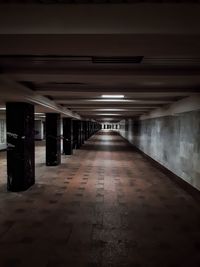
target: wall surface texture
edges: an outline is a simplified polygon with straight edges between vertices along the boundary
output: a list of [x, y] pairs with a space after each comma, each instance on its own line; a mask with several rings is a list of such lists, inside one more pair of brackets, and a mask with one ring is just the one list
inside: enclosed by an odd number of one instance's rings
[[44, 138], [44, 130], [43, 121], [41, 120], [35, 120], [35, 139], [38, 140], [43, 140]]
[[121, 121], [121, 128], [120, 132], [122, 136], [146, 154], [186, 181], [195, 187], [200, 190], [200, 110], [197, 110], [173, 115], [147, 119], [143, 120], [136, 120], [130, 119]]
[[2, 150], [6, 149], [7, 145], [6, 136], [6, 122], [5, 115], [1, 115], [0, 113], [0, 150]]

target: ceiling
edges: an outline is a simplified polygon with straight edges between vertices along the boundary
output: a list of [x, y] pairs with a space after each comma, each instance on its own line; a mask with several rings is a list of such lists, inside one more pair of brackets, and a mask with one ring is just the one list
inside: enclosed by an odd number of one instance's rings
[[[2, 17], [7, 18], [10, 10], [8, 4], [4, 15], [0, 13], [0, 63], [0, 78], [12, 83], [9, 88], [17, 88], [7, 97], [8, 90], [5, 86], [0, 87], [1, 92], [0, 100], [2, 104], [10, 100], [15, 100], [21, 91], [26, 92], [31, 100], [36, 104], [37, 112], [49, 112], [50, 108], [69, 116], [80, 116], [84, 119], [94, 119], [100, 121], [109, 120], [118, 121], [122, 119], [147, 114], [151, 111], [160, 107], [169, 106], [179, 100], [193, 95], [200, 94], [200, 38], [198, 8], [191, 5], [188, 18], [187, 7], [179, 10], [178, 6], [184, 1], [148, 1], [144, 2], [158, 2], [158, 10], [163, 12], [165, 19], [158, 17], [152, 22], [150, 18], [156, 13], [154, 9], [145, 8], [143, 13], [143, 6], [138, 7], [143, 15], [142, 22], [140, 17], [131, 17], [131, 8], [123, 9], [123, 16], [129, 15], [129, 21], [124, 22], [121, 20], [121, 27], [119, 31], [115, 24], [120, 10], [113, 7], [111, 14], [116, 19], [110, 19], [107, 12], [107, 24], [103, 23], [102, 16], [106, 10], [90, 9], [94, 11], [88, 22], [85, 20], [88, 10], [87, 6], [83, 7], [77, 9], [80, 13], [83, 12], [83, 17], [76, 16], [79, 22], [75, 22], [76, 8], [70, 9], [70, 21], [65, 20], [62, 9], [55, 11], [48, 9], [44, 16], [45, 20], [45, 28], [40, 32], [40, 24], [35, 19], [36, 7], [31, 17], [31, 8], [27, 9], [29, 16], [23, 17], [24, 21], [15, 20], [20, 17], [21, 11], [16, 9], [16, 15], [13, 20], [14, 8], [12, 12], [12, 20], [3, 21]], [[175, 2], [176, 13], [171, 5], [167, 8], [167, 14], [173, 14], [173, 24], [160, 6], [160, 2]], [[41, 3], [66, 2], [64, 1], [26, 1]], [[52, 28], [51, 12], [54, 12], [55, 28]], [[62, 13], [63, 18], [62, 22], [65, 27], [61, 27], [58, 17]], [[113, 99], [114, 95], [124, 95], [123, 99]], [[37, 5], [39, 18], [42, 19], [42, 11]], [[112, 95], [105, 100], [101, 95]], [[148, 11], [149, 22], [144, 19]], [[124, 33], [130, 23], [129, 33]], [[185, 18], [189, 21], [188, 28]], [[59, 28], [63, 28], [60, 34]], [[12, 4], [15, 1], [8, 1]]]
[[[115, 57], [73, 56], [21, 56], [0, 56], [0, 66], [1, 72], [11, 79], [37, 93], [72, 111], [77, 113], [83, 118], [90, 118], [98, 120], [103, 120], [106, 118], [117, 120], [126, 117], [138, 116], [146, 113], [156, 108], [171, 104], [181, 99], [200, 92], [200, 76], [198, 75], [200, 70], [200, 59], [196, 58], [179, 58], [145, 57], [141, 56], [131, 57]], [[123, 99], [113, 99], [112, 95], [125, 95]], [[111, 95], [111, 97], [107, 99], [102, 98], [102, 95]]]

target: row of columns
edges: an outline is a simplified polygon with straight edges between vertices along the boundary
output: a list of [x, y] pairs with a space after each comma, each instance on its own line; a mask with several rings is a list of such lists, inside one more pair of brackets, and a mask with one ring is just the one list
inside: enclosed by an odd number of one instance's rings
[[[9, 191], [22, 191], [27, 189], [35, 183], [35, 155], [34, 132], [34, 105], [27, 103], [16, 102], [14, 103], [7, 103], [6, 108], [7, 134], [7, 172], [8, 176], [7, 187]], [[63, 139], [63, 143], [62, 150], [65, 155], [70, 155], [73, 153], [73, 149], [79, 149], [83, 143], [101, 128], [101, 126], [98, 122], [89, 121], [73, 120], [70, 118], [62, 118], [63, 122], [63, 136], [61, 136], [61, 116], [57, 113], [46, 113], [46, 166], [58, 166], [61, 162], [61, 139]]]
[[106, 125], [105, 123], [103, 126], [102, 124], [102, 129], [119, 129], [119, 124], [108, 124]]

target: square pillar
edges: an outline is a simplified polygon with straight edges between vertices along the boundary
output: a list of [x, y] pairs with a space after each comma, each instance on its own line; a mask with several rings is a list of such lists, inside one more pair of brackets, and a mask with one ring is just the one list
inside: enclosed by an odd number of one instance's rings
[[72, 155], [73, 153], [73, 130], [72, 119], [70, 118], [63, 118], [63, 153], [66, 155]]
[[60, 114], [56, 113], [46, 113], [46, 165], [49, 166], [56, 166], [60, 164], [61, 162], [61, 146], [60, 129], [61, 131], [60, 124]]
[[15, 192], [22, 191], [27, 189], [35, 183], [35, 151], [34, 136], [35, 132], [34, 127], [34, 107], [32, 104], [21, 102], [11, 102], [6, 104], [6, 111], [7, 133], [7, 144], [8, 148], [7, 155], [7, 190]]
[[79, 119], [78, 124], [78, 144], [77, 148], [80, 148], [82, 144], [82, 123]]
[[80, 121], [76, 120], [74, 120], [73, 123], [73, 139], [74, 143], [73, 144], [73, 148], [78, 149], [79, 149], [81, 145], [80, 134]]
[[83, 121], [83, 129], [84, 141], [88, 140], [87, 139], [87, 122], [85, 121]]
[[75, 149], [76, 149], [76, 142], [77, 144], [76, 135], [76, 121], [74, 120], [72, 120], [72, 126], [73, 140], [72, 148]]
[[89, 120], [88, 125], [88, 138], [90, 138], [91, 134], [91, 122]]
[[86, 133], [86, 140], [88, 140], [89, 136], [89, 122], [88, 121], [84, 122], [86, 123], [86, 131], [85, 129]]
[[84, 121], [80, 121], [80, 125], [81, 135], [81, 144], [84, 144], [85, 139], [84, 132]]
[[94, 133], [94, 122], [92, 122], [92, 136]]

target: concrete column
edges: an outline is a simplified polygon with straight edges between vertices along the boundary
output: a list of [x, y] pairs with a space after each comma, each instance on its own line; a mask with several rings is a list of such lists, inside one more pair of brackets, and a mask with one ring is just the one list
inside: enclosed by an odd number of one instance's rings
[[66, 155], [72, 155], [73, 153], [73, 130], [72, 119], [70, 118], [63, 118], [63, 153]]
[[92, 133], [92, 123], [93, 122], [89, 121], [89, 137], [91, 137]]
[[89, 121], [86, 121], [86, 140], [88, 140], [89, 136]]
[[35, 163], [34, 128], [34, 107], [32, 104], [20, 102], [14, 103], [7, 103], [6, 106], [7, 135], [7, 143], [8, 147], [7, 156], [7, 189], [14, 192], [26, 190], [35, 183]]
[[87, 121], [83, 121], [83, 127], [84, 141], [88, 140], [87, 139]]
[[86, 139], [85, 134], [85, 121], [82, 121], [82, 134], [83, 138], [82, 136], [83, 141], [83, 145]]
[[94, 133], [94, 122], [92, 122], [92, 136]]
[[93, 133], [93, 122], [90, 122], [90, 134], [92, 137]]
[[80, 125], [81, 137], [81, 145], [84, 144], [84, 132], [83, 127], [84, 129], [83, 121], [80, 121]]
[[56, 113], [47, 113], [46, 116], [46, 165], [49, 166], [56, 166], [60, 164], [61, 162], [61, 149], [60, 126], [60, 114]]
[[93, 134], [93, 122], [91, 122], [91, 137]]
[[72, 148], [75, 149], [76, 149], [76, 123], [75, 122], [77, 121], [73, 120], [72, 121], [72, 126], [73, 140]]
[[82, 144], [82, 123], [79, 119], [78, 124], [78, 147], [76, 148], [80, 148]]
[[89, 124], [87, 120], [86, 122], [86, 140], [88, 140], [89, 136]]
[[75, 149], [79, 149], [80, 147], [80, 122], [77, 120], [73, 120], [73, 142], [74, 140], [73, 144], [73, 148]]
[[80, 141], [80, 146], [84, 143], [83, 138], [83, 125], [82, 121], [79, 121], [79, 127]]
[[92, 136], [94, 134], [95, 130], [95, 124], [96, 123], [92, 122]]
[[82, 127], [82, 144], [84, 144], [85, 140], [85, 122], [83, 121], [81, 121]]
[[80, 122], [82, 123], [82, 144], [84, 144], [85, 140], [85, 121]]

